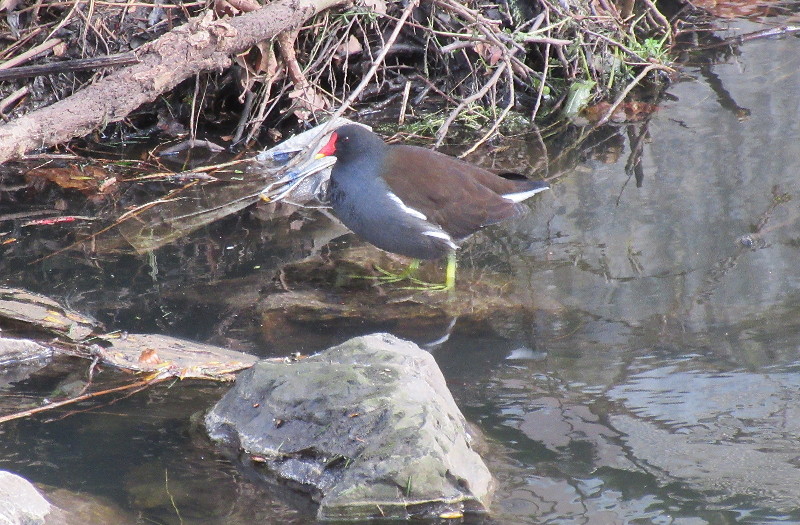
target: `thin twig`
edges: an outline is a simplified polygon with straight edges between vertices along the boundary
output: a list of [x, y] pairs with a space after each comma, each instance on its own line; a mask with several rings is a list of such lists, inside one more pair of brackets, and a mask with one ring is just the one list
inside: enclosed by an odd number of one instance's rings
[[653, 0], [644, 0], [650, 11], [653, 15], [663, 26], [670, 43], [670, 45], [674, 44], [674, 37], [671, 24], [668, 20], [660, 11]]
[[34, 47], [0, 64], [0, 70], [11, 68], [27, 61], [39, 55], [48, 51], [62, 42], [62, 39], [50, 39], [41, 44]]
[[25, 96], [29, 93], [30, 89], [28, 86], [23, 86], [12, 93], [0, 101], [0, 114], [3, 114], [9, 107], [15, 103], [21, 98]]
[[593, 127], [597, 128], [607, 123], [617, 108], [624, 100], [633, 88], [639, 84], [650, 72], [656, 69], [670, 69], [658, 64], [650, 64], [641, 71], [637, 77], [632, 80], [620, 94], [604, 115]]
[[582, 28], [582, 31], [587, 34], [603, 40], [607, 42], [620, 49], [632, 57], [636, 60], [641, 63], [646, 63], [647, 61], [641, 56], [620, 42], [617, 41], [600, 33], [595, 32], [585, 28]]
[[174, 498], [169, 489], [169, 485], [168, 470], [165, 469], [165, 491], [168, 496], [174, 510], [178, 518], [180, 525], [183, 525], [183, 520]]
[[450, 126], [465, 107], [474, 102], [480, 99], [487, 93], [489, 89], [497, 83], [505, 68], [503, 67], [498, 67], [492, 76], [479, 90], [468, 97], [462, 100], [460, 104], [452, 111], [445, 122], [436, 132], [437, 140], [434, 147], [439, 147], [443, 141]]
[[144, 388], [168, 378], [157, 377], [156, 378], [139, 381], [134, 383], [97, 392], [81, 395], [71, 398], [11, 414], [0, 417], [0, 424], [10, 421], [31, 416], [46, 411], [108, 394], [139, 388]]
[[78, 394], [78, 396], [84, 395], [89, 388], [90, 388], [93, 383], [95, 369], [98, 364], [100, 360], [100, 355], [95, 355], [91, 364], [89, 368], [88, 375], [88, 380], [84, 386]]
[[18, 48], [23, 48], [31, 40], [45, 29], [46, 26], [40, 25], [23, 36], [22, 34], [15, 42], [4, 49], [0, 54], [0, 59], [4, 59], [7, 57], [12, 57]]
[[[531, 121], [535, 121], [537, 115], [540, 108], [543, 97], [550, 66], [550, 58], [551, 44], [545, 44], [542, 75], [537, 93], [536, 101], [531, 116]], [[545, 10], [542, 14], [542, 19], [546, 19], [548, 26], [550, 21], [549, 14], [549, 10]], [[548, 34], [550, 33], [550, 29], [548, 29]]]
[[397, 23], [393, 31], [387, 39], [380, 52], [373, 62], [372, 66], [362, 79], [361, 81], [339, 108], [334, 112], [329, 120], [322, 128], [318, 134], [309, 144], [313, 146], [309, 148], [303, 155], [298, 155], [287, 165], [287, 169], [298, 165], [307, 161], [316, 150], [316, 146], [331, 129], [336, 121], [347, 111], [372, 79], [382, 64], [390, 49], [396, 40], [406, 21], [418, 4], [420, 0], [412, 0], [407, 5]]
[[197, 104], [197, 100], [199, 92], [200, 82], [200, 74], [198, 73], [195, 75], [194, 92], [191, 103], [190, 116], [190, 139], [192, 142], [196, 140], [197, 132], [197, 115], [196, 110], [199, 111]]
[[[394, 29], [381, 50], [370, 69], [359, 84], [336, 112], [332, 115], [332, 120], [338, 119], [348, 109], [361, 93], [372, 79], [383, 62], [390, 49], [396, 40], [405, 23], [406, 19], [410, 16], [414, 9], [418, 6], [419, 0], [413, 0], [407, 5]], [[324, 133], [328, 131], [323, 129]]]
[[412, 84], [410, 80], [407, 80], [405, 86], [402, 99], [399, 117], [398, 120], [398, 124], [402, 126], [404, 124], [406, 115], [411, 86]]
[[515, 92], [512, 67], [510, 61], [506, 59], [505, 67], [501, 69], [506, 71], [509, 77], [508, 81], [509, 85], [509, 102], [498, 117], [494, 119], [492, 127], [476, 142], [467, 150], [459, 155], [459, 158], [463, 158], [473, 152], [482, 144], [486, 141], [495, 133], [499, 126], [506, 117], [513, 107], [515, 102]]

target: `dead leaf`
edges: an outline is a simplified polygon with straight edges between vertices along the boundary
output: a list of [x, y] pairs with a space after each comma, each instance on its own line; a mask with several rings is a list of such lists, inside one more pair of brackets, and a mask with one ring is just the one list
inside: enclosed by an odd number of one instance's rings
[[503, 57], [504, 49], [498, 45], [485, 43], [486, 42], [479, 42], [474, 46], [474, 50], [490, 65], [493, 66]]
[[257, 10], [261, 8], [260, 4], [254, 0], [227, 0], [228, 3], [240, 11], [245, 13], [250, 12]]
[[233, 17], [239, 14], [239, 10], [233, 5], [226, 0], [215, 0], [213, 8], [215, 14], [219, 17], [225, 17], [223, 16]]
[[60, 42], [60, 43], [56, 45], [52, 48], [52, 52], [54, 56], [59, 57], [63, 56], [66, 53], [67, 49], [67, 44], [64, 42]]
[[302, 121], [306, 121], [310, 119], [314, 112], [324, 110], [331, 106], [329, 101], [311, 86], [296, 88], [289, 94], [289, 98], [295, 100], [292, 111], [297, 118]]
[[124, 338], [106, 338], [111, 346], [97, 351], [103, 363], [128, 370], [143, 372], [151, 372], [156, 376], [166, 376], [186, 378], [190, 377], [221, 380], [232, 380], [235, 372], [249, 367], [257, 361], [256, 357], [218, 347], [152, 334], [129, 334]]
[[338, 58], [345, 58], [349, 56], [354, 54], [359, 53], [363, 50], [363, 47], [359, 40], [354, 35], [350, 35], [350, 37], [347, 42], [342, 44], [336, 49], [335, 56]]
[[26, 180], [41, 178], [48, 180], [65, 189], [76, 189], [85, 193], [93, 193], [97, 191], [101, 182], [107, 180], [110, 176], [105, 170], [97, 166], [84, 166], [72, 165], [67, 167], [54, 167], [36, 168], [29, 171], [26, 175]]
[[272, 44], [268, 42], [261, 42], [255, 46], [260, 53], [259, 60], [255, 61], [254, 70], [258, 73], [262, 73], [274, 79], [276, 78], [282, 69], [274, 51]]
[[285, 67], [283, 61], [278, 58], [270, 42], [261, 42], [244, 53], [235, 55], [234, 60], [245, 71], [240, 76], [243, 91], [240, 97], [243, 102], [245, 91], [252, 91], [255, 81], [263, 80], [265, 76], [268, 82], [274, 82], [279, 80], [285, 75]]
[[44, 331], [55, 333], [72, 341], [80, 341], [91, 335], [98, 326], [97, 322], [79, 313], [66, 309], [50, 298], [21, 289], [0, 287], [0, 320], [10, 320], [24, 325], [35, 331]]
[[[638, 122], [643, 120], [657, 110], [659, 106], [639, 101], [622, 102], [614, 111], [609, 119], [613, 122]], [[611, 105], [608, 101], [603, 101], [594, 105], [586, 107], [582, 113], [585, 118], [591, 122], [598, 122], [608, 111]]]
[[144, 349], [140, 354], [138, 360], [139, 364], [155, 365], [159, 364], [163, 361], [159, 357], [157, 353], [154, 349]]

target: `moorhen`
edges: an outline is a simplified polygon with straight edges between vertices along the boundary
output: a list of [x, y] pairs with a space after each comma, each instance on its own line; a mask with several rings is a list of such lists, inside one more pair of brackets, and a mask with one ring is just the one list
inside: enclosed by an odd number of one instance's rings
[[416, 259], [434, 259], [449, 255], [446, 283], [437, 288], [452, 289], [455, 282], [455, 252], [459, 243], [483, 227], [519, 215], [523, 209], [520, 202], [550, 187], [547, 183], [517, 176], [517, 180], [507, 178], [447, 155], [421, 147], [405, 145], [387, 145], [379, 136], [362, 126], [349, 124], [336, 128], [327, 144], [317, 153], [317, 158], [334, 155], [337, 159], [332, 169], [329, 192], [330, 202], [335, 213], [344, 224], [363, 239], [384, 250]]

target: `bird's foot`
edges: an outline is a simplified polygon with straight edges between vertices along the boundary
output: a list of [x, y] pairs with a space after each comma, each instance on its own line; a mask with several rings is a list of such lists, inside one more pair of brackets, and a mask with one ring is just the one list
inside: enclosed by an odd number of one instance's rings
[[374, 268], [381, 275], [353, 275], [352, 278], [361, 279], [366, 279], [376, 281], [381, 284], [394, 283], [409, 280], [414, 280], [414, 275], [419, 267], [420, 261], [415, 259], [401, 272], [395, 273], [375, 265]]
[[432, 283], [420, 280], [412, 276], [408, 276], [408, 280], [415, 284], [414, 286], [404, 287], [403, 289], [427, 291], [453, 291], [455, 288], [456, 264], [456, 259], [455, 254], [451, 254], [448, 258], [448, 264], [446, 270], [446, 279], [444, 283]]
[[411, 285], [398, 288], [405, 290], [428, 291], [449, 291], [454, 290], [455, 286], [456, 264], [455, 254], [452, 254], [448, 259], [448, 263], [446, 271], [446, 279], [444, 283], [435, 283], [424, 281], [414, 276], [419, 268], [420, 262], [417, 258], [411, 262], [406, 269], [401, 272], [397, 273], [386, 270], [378, 266], [373, 267], [382, 275], [374, 276], [353, 276], [354, 278], [369, 279], [376, 281], [382, 284], [388, 284], [408, 281]]
[[416, 280], [414, 276], [418, 269], [420, 264], [419, 260], [415, 258], [402, 272], [396, 273], [386, 270], [376, 265], [374, 268], [382, 275], [378, 276], [375, 276], [374, 279], [383, 283], [393, 283], [407, 280], [414, 281]]
[[440, 291], [450, 291], [454, 289], [454, 283], [433, 283], [414, 278], [407, 279], [414, 284], [413, 285], [400, 287], [400, 289], [404, 290], [427, 291], [439, 292]]

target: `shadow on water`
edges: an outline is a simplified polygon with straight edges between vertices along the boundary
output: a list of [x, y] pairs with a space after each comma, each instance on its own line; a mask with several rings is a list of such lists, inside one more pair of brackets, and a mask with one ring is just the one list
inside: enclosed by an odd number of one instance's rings
[[[268, 302], [270, 297], [303, 290], [304, 281], [334, 305], [344, 292], [329, 283], [346, 278], [357, 264], [337, 273], [338, 265], [382, 257], [377, 251], [359, 252], [362, 259], [351, 258], [356, 241], [315, 210], [264, 221], [251, 209], [205, 227], [148, 256], [120, 252], [71, 252], [29, 266], [33, 255], [52, 251], [64, 243], [65, 229], [18, 230], [19, 243], [5, 245], [1, 262], [3, 285], [23, 286], [63, 300], [72, 308], [95, 316], [112, 329], [156, 332], [211, 342], [261, 355], [313, 352], [350, 336], [384, 329], [421, 342], [447, 340], [432, 349], [464, 414], [487, 435], [486, 459], [498, 482], [491, 523], [766, 523], [800, 520], [800, 39], [756, 40], [742, 45], [736, 54], [686, 69], [686, 77], [668, 90], [666, 101], [643, 130], [608, 130], [594, 137], [595, 145], [571, 153], [568, 171], [520, 219], [488, 230], [473, 239], [462, 252], [459, 297], [478, 313], [490, 293], [504, 300], [478, 316], [462, 310], [452, 328], [445, 308], [425, 316], [407, 316], [397, 306], [397, 292], [352, 285], [372, 302], [354, 314], [323, 312]], [[313, 523], [313, 505], [286, 487], [261, 487], [246, 478], [212, 449], [192, 416], [210, 406], [227, 387], [189, 382], [154, 387], [118, 403], [62, 418], [56, 413], [7, 424], [0, 428], [0, 468], [18, 472], [34, 481], [107, 498], [139, 519], [154, 523]], [[1, 388], [9, 407], [46, 397], [70, 376], [84, 374], [86, 363], [66, 362]], [[509, 143], [513, 147], [498, 161], [540, 167], [538, 141]], [[314, 265], [280, 274], [274, 270], [304, 257]], [[625, 166], [630, 149], [642, 148], [635, 167]], [[740, 29], [759, 26], [739, 20]]]

